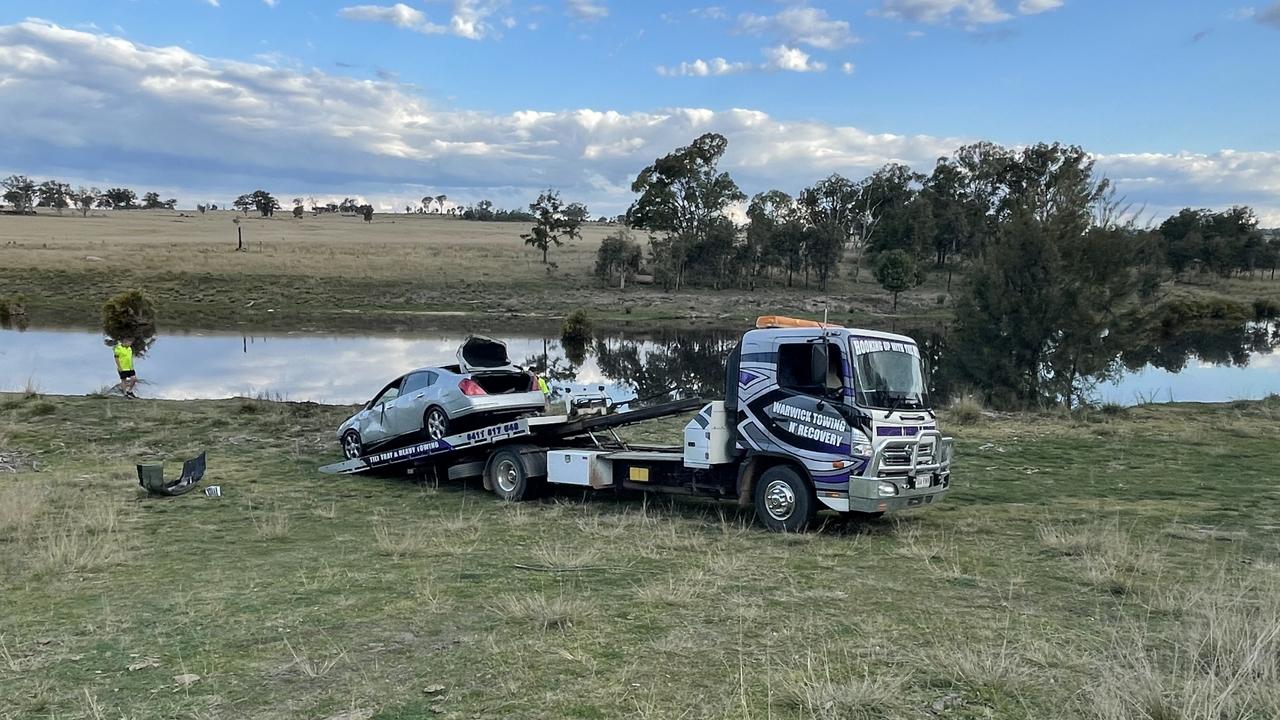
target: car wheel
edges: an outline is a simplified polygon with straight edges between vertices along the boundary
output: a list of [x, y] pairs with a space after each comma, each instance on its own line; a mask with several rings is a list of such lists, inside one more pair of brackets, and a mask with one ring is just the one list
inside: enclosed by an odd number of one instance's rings
[[423, 432], [428, 440], [439, 440], [449, 435], [449, 431], [450, 421], [446, 413], [440, 407], [432, 407], [424, 414], [423, 425]]
[[363, 456], [363, 446], [358, 432], [354, 430], [348, 430], [342, 437], [341, 442], [344, 456], [348, 459], [355, 459]]
[[491, 457], [487, 469], [489, 482], [495, 494], [504, 500], [513, 501], [525, 500], [532, 496], [532, 482], [518, 453], [510, 448], [496, 451]]
[[792, 467], [785, 465], [778, 465], [768, 469], [757, 479], [754, 494], [756, 515], [767, 528], [775, 531], [796, 533], [805, 531], [812, 521], [815, 513], [814, 498], [806, 481]]

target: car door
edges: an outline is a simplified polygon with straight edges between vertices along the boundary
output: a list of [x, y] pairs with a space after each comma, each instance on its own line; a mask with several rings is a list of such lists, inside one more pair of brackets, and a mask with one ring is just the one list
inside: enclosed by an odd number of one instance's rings
[[387, 428], [394, 436], [407, 435], [421, 430], [424, 414], [431, 400], [432, 388], [436, 374], [431, 371], [416, 371], [406, 376], [400, 390], [400, 394], [392, 404], [386, 408]]
[[388, 428], [388, 410], [395, 408], [400, 392], [400, 388], [404, 378], [399, 378], [387, 386], [376, 395], [365, 412], [360, 429], [361, 438], [366, 447], [372, 447], [385, 442], [395, 436]]

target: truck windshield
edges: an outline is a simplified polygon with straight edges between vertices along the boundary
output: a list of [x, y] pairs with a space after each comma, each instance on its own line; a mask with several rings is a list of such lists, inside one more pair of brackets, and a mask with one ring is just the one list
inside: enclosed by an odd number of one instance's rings
[[890, 340], [854, 339], [853, 346], [856, 363], [856, 402], [865, 407], [892, 410], [902, 409], [917, 410], [927, 408], [929, 404], [928, 391], [916, 345]]

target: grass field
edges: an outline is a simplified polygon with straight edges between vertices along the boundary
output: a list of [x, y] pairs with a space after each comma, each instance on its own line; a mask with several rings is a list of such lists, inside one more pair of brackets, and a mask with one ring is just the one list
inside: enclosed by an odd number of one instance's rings
[[[999, 416], [960, 426], [942, 418], [959, 440], [954, 492], [944, 505], [925, 512], [863, 524], [834, 523], [803, 536], [769, 535], [733, 507], [696, 501], [562, 493], [530, 504], [503, 504], [474, 485], [320, 476], [314, 468], [338, 456], [331, 432], [345, 409], [241, 400], [181, 402], [0, 395], [0, 718], [776, 718], [1269, 718], [1280, 716], [1280, 494], [1275, 437], [1280, 433], [1280, 400], [1208, 406], [1150, 406], [1087, 415]], [[208, 482], [222, 485], [224, 498], [139, 496], [131, 463], [192, 453], [209, 448]], [[635, 438], [669, 439], [679, 420], [635, 429]]]
[[[32, 324], [96, 325], [104, 299], [130, 286], [144, 288], [160, 302], [160, 320], [171, 328], [222, 329], [245, 325], [257, 328], [348, 330], [374, 328], [509, 325], [514, 321], [552, 326], [574, 309], [587, 308], [603, 325], [725, 324], [777, 312], [821, 316], [825, 307], [833, 317], [882, 317], [891, 314], [892, 301], [865, 271], [854, 284], [847, 269], [828, 294], [774, 285], [751, 292], [739, 290], [664, 293], [658, 288], [633, 285], [626, 292], [607, 287], [592, 274], [600, 241], [619, 227], [592, 223], [583, 227], [582, 239], [552, 250], [550, 269], [518, 236], [530, 229], [523, 223], [481, 223], [428, 215], [378, 215], [370, 225], [355, 217], [328, 216], [293, 219], [287, 212], [268, 220], [222, 211], [203, 215], [165, 211], [120, 211], [78, 215], [0, 216], [0, 299], [18, 291], [25, 295]], [[899, 315], [919, 318], [949, 313], [945, 277], [937, 277], [903, 296]], [[238, 217], [248, 250], [235, 253]]]

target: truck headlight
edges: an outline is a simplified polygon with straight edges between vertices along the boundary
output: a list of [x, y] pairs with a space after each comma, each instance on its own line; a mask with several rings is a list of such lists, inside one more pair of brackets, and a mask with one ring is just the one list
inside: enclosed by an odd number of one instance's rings
[[881, 497], [891, 497], [897, 494], [897, 487], [891, 483], [885, 482], [878, 482], [878, 495]]
[[853, 445], [851, 451], [853, 457], [863, 457], [868, 458], [872, 456], [874, 451], [871, 444], [859, 443]]

